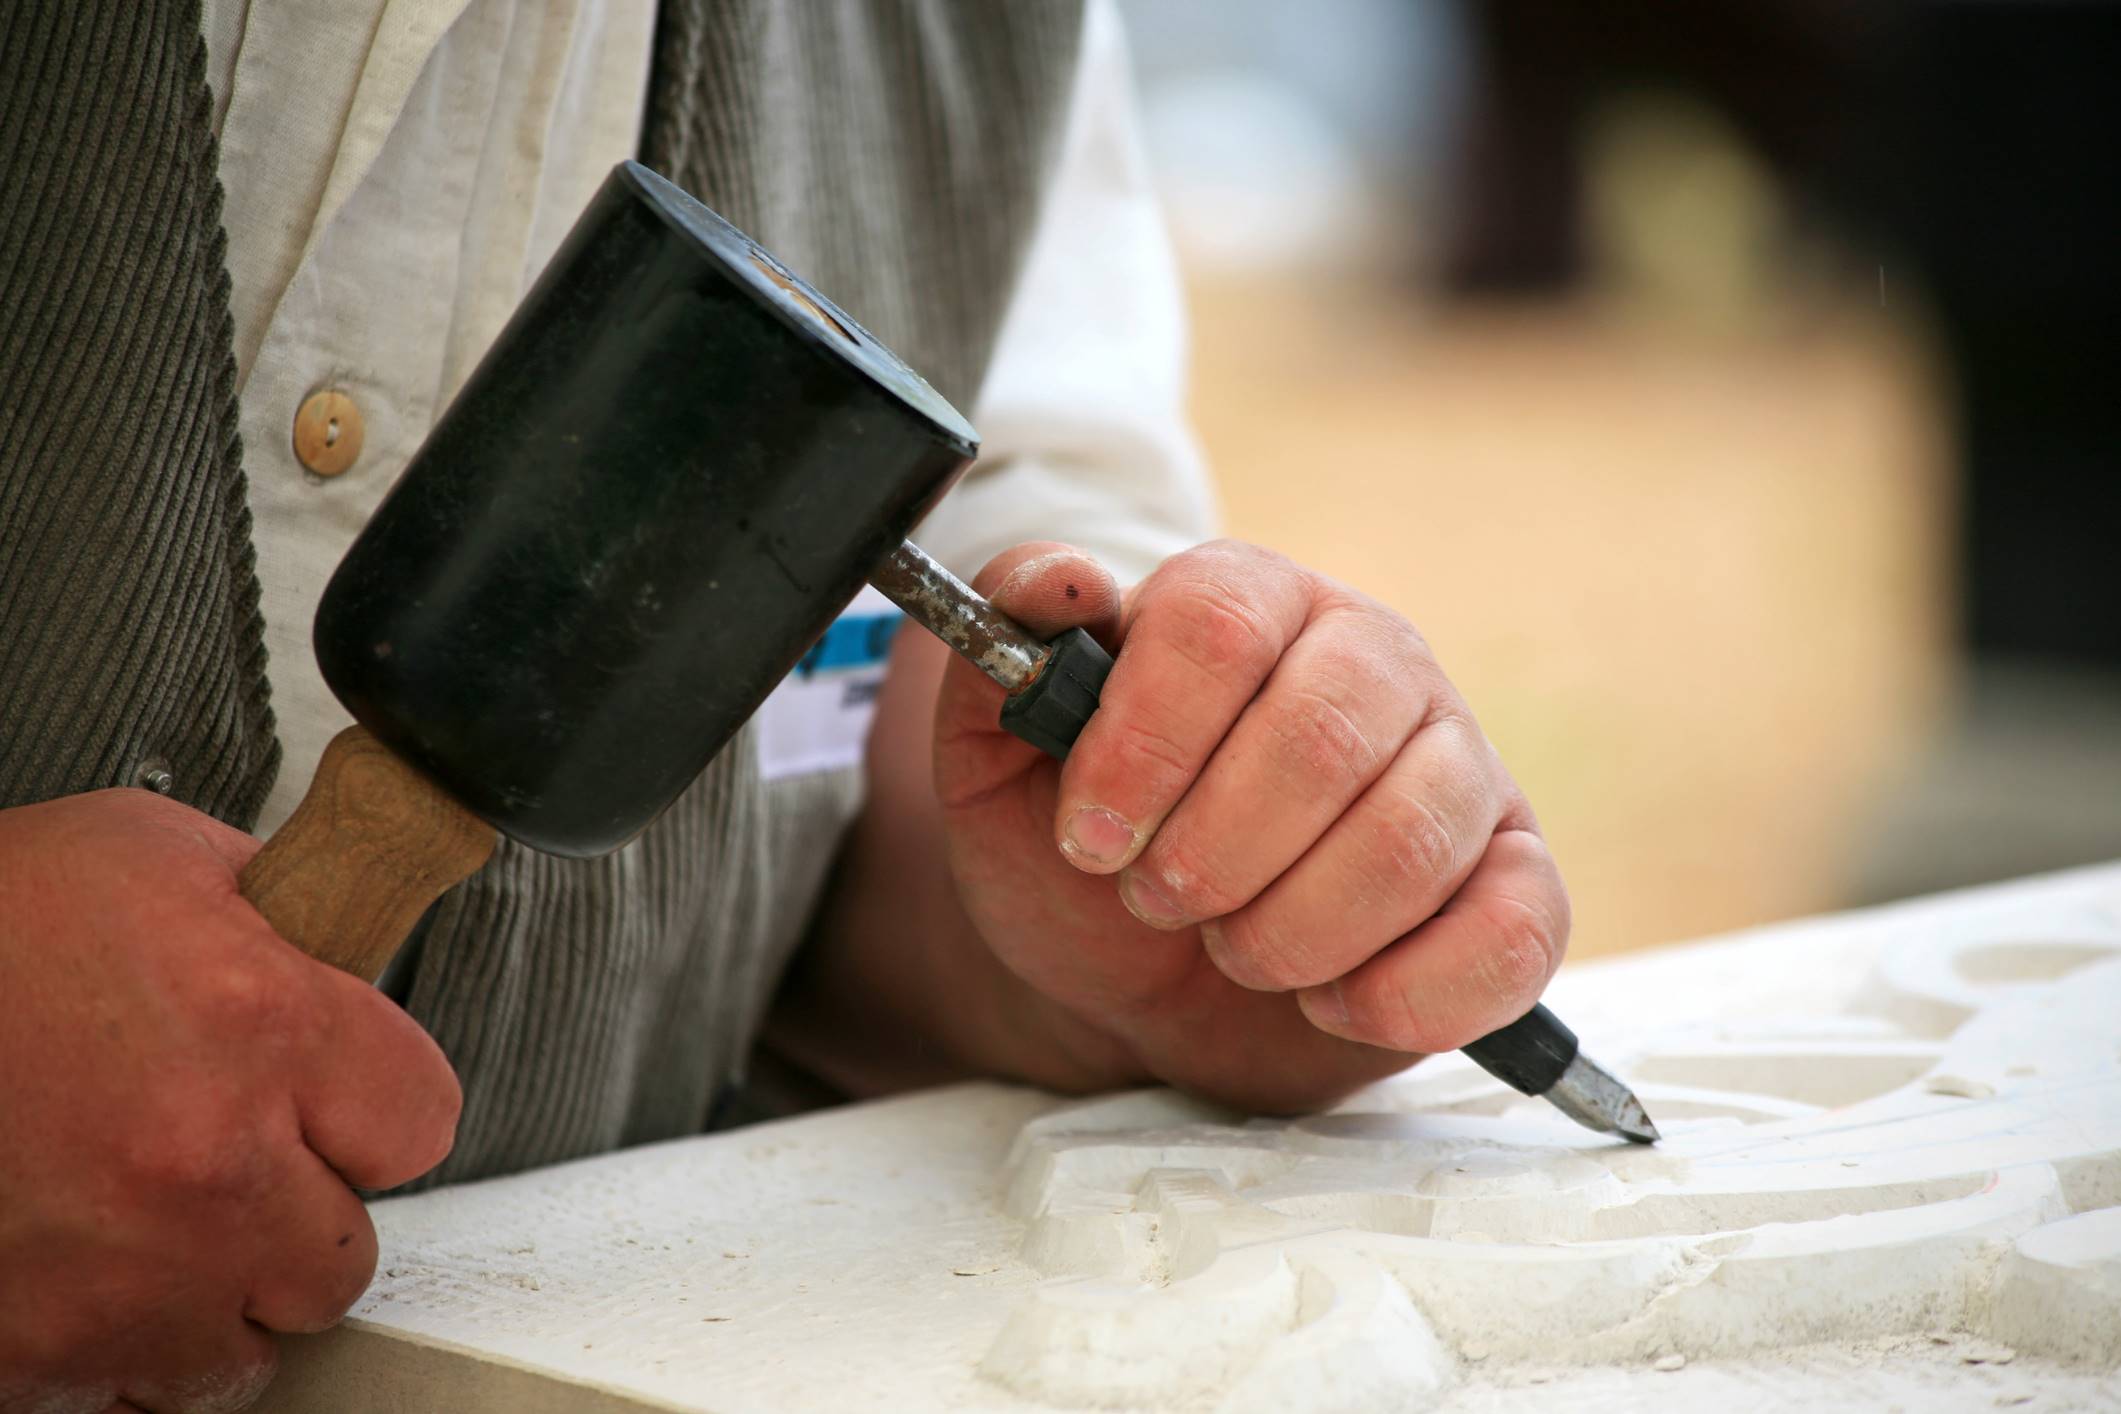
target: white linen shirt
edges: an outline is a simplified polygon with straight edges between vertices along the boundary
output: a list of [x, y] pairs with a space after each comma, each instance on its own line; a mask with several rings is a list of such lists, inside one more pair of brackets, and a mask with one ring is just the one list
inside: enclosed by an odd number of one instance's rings
[[[323, 587], [344, 552], [612, 167], [637, 149], [655, 22], [653, 0], [205, 0], [204, 27], [220, 137], [239, 398], [272, 691], [285, 760], [257, 827], [268, 835], [294, 810], [330, 737], [351, 719], [320, 680], [309, 631]], [[1184, 335], [1177, 280], [1134, 125], [1123, 37], [1109, 0], [1092, 0], [1058, 171], [972, 417], [985, 440], [982, 461], [923, 527], [923, 545], [963, 575], [1024, 539], [1063, 539], [1095, 552], [1126, 582], [1207, 533], [1213, 517], [1207, 481], [1182, 416]], [[322, 388], [344, 390], [362, 417], [364, 446], [351, 468], [327, 480], [297, 460], [291, 434], [297, 407]]]

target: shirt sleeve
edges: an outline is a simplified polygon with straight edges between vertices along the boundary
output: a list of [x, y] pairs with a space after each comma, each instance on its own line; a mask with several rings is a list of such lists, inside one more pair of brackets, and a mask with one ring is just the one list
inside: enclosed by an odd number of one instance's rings
[[1129, 66], [1118, 15], [1108, 0], [1091, 0], [1061, 158], [972, 417], [984, 440], [981, 458], [926, 522], [919, 539], [929, 552], [966, 577], [1003, 549], [1026, 540], [1057, 539], [1091, 551], [1125, 584], [1142, 578], [1163, 558], [1212, 534], [1216, 516], [1208, 476], [1184, 415], [1186, 332], [1178, 274], [1136, 126]]

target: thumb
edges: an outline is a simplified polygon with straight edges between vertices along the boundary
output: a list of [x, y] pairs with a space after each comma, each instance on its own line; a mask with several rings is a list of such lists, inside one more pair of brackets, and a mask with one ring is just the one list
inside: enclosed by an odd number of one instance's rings
[[973, 588], [1042, 639], [1049, 639], [1070, 628], [1082, 627], [1111, 649], [1121, 621], [1122, 594], [1113, 576], [1086, 551], [1055, 542], [1027, 542], [997, 555], [974, 577]]
[[[1040, 639], [1051, 639], [1069, 628], [1082, 627], [1109, 649], [1117, 649], [1124, 596], [1113, 576], [1087, 552], [1056, 542], [1029, 542], [998, 554], [972, 579], [973, 587]], [[946, 808], [973, 800], [1046, 759], [1037, 749], [1005, 732], [998, 722], [1006, 691], [969, 663], [953, 656], [945, 674], [937, 706], [935, 737], [937, 791]]]

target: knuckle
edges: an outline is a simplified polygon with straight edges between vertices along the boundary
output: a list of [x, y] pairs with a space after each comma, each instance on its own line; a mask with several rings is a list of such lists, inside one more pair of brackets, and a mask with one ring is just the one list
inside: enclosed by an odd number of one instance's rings
[[1167, 838], [1175, 833], [1169, 829], [1160, 832], [1145, 855], [1144, 866], [1152, 873], [1165, 894], [1191, 919], [1219, 918], [1246, 901], [1222, 882], [1227, 873], [1220, 869], [1205, 843], [1191, 836]]
[[1218, 586], [1203, 586], [1171, 605], [1169, 637], [1176, 649], [1200, 672], [1219, 676], [1241, 670], [1263, 671], [1279, 657], [1280, 643], [1270, 627], [1256, 611], [1235, 594]]
[[357, 1230], [350, 1233], [345, 1247], [335, 1249], [336, 1260], [326, 1262], [315, 1278], [313, 1301], [317, 1316], [305, 1326], [305, 1334], [323, 1330], [337, 1323], [359, 1299], [373, 1278], [378, 1258], [378, 1251], [372, 1225], [364, 1215]]
[[1380, 607], [1375, 610], [1381, 617], [1386, 652], [1391, 660], [1430, 684], [1440, 693], [1448, 692], [1448, 682], [1441, 677], [1432, 646], [1416, 625], [1395, 613]]
[[463, 1095], [460, 1081], [454, 1071], [445, 1065], [436, 1098], [433, 1122], [435, 1150], [429, 1166], [440, 1163], [452, 1149], [463, 1106]]
[[417, 1173], [425, 1173], [443, 1161], [452, 1150], [463, 1105], [461, 1082], [453, 1070], [436, 1050], [433, 1075], [428, 1078], [424, 1087], [426, 1094], [425, 1124], [412, 1128], [408, 1141], [415, 1151], [407, 1157], [418, 1164]]
[[1549, 978], [1556, 972], [1565, 960], [1572, 936], [1573, 920], [1572, 906], [1565, 888], [1561, 886], [1557, 877], [1549, 892], [1550, 907], [1547, 940], [1549, 955]]
[[1514, 1002], [1536, 999], [1551, 974], [1556, 950], [1552, 923], [1543, 912], [1519, 901], [1505, 900], [1490, 910], [1490, 942], [1476, 954], [1475, 970], [1478, 982], [1485, 993]]
[[1428, 1049], [1422, 1044], [1428, 1028], [1428, 1018], [1420, 1012], [1411, 991], [1388, 972], [1366, 977], [1359, 973], [1342, 981], [1343, 997], [1349, 1013], [1350, 1031], [1365, 1043], [1395, 1051], [1418, 1052]]
[[1353, 983], [1343, 982], [1352, 1024], [1360, 1038], [1370, 1044], [1405, 1053], [1430, 1054], [1453, 1048], [1458, 1042], [1449, 1038], [1449, 998], [1435, 995], [1396, 969], [1388, 968], [1369, 976], [1357, 975]]
[[1384, 1044], [1394, 1050], [1428, 1052], [1439, 1049], [1430, 1039], [1434, 1019], [1422, 1007], [1411, 988], [1403, 986], [1389, 988], [1392, 1005], [1385, 1009]]
[[1268, 921], [1244, 914], [1235, 914], [1218, 920], [1220, 943], [1216, 959], [1219, 968], [1235, 982], [1249, 990], [1273, 992], [1295, 991], [1331, 980], [1333, 973], [1313, 960], [1309, 950]]
[[252, 1042], [290, 1036], [297, 1032], [299, 1001], [279, 969], [260, 966], [248, 960], [222, 962], [195, 975], [194, 989], [203, 1022], [217, 1034], [243, 1037]]
[[1212, 577], [1253, 572], [1260, 567], [1288, 564], [1286, 557], [1266, 547], [1228, 537], [1218, 537], [1195, 546], [1171, 558], [1167, 564], [1175, 574]]
[[1139, 712], [1118, 721], [1117, 741], [1110, 744], [1124, 757], [1124, 764], [1131, 773], [1146, 769], [1159, 776], [1192, 776], [1192, 759], [1170, 731], [1153, 721], [1145, 721], [1146, 712]]
[[412, 1016], [377, 991], [359, 983], [342, 989], [350, 1008], [341, 1020], [364, 1030], [364, 1045], [373, 1047], [388, 1068], [390, 1082], [404, 1089], [420, 1105], [420, 1115], [454, 1122], [461, 1110], [462, 1094], [459, 1077], [438, 1042]]
[[1458, 845], [1436, 807], [1419, 798], [1401, 793], [1382, 812], [1372, 836], [1374, 850], [1370, 863], [1378, 876], [1374, 887], [1385, 897], [1404, 892], [1411, 886], [1425, 889], [1455, 876], [1458, 868]]
[[1345, 795], [1361, 787], [1377, 773], [1381, 752], [1332, 693], [1313, 687], [1293, 687], [1268, 709], [1267, 725], [1290, 776], [1311, 788]]
[[158, 1105], [159, 1117], [142, 1126], [125, 1143], [122, 1166], [137, 1185], [156, 1195], [176, 1195], [198, 1203], [246, 1199], [262, 1190], [269, 1167], [254, 1127], [228, 1108], [215, 1110], [177, 1100]]
[[1113, 718], [1108, 738], [1100, 743], [1101, 753], [1111, 758], [1112, 768], [1121, 778], [1150, 785], [1154, 789], [1181, 786], [1191, 780], [1195, 767], [1189, 754], [1162, 722], [1150, 720], [1151, 713], [1140, 712]]
[[437, 1120], [453, 1132], [461, 1116], [463, 1105], [463, 1094], [460, 1079], [454, 1070], [444, 1059], [441, 1063]]

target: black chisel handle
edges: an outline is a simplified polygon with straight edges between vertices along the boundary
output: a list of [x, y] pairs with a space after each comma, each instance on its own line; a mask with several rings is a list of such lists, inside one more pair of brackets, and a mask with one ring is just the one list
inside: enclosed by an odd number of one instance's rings
[[1527, 1096], [1544, 1096], [1576, 1058], [1579, 1047], [1577, 1036], [1541, 1003], [1518, 1020], [1463, 1047], [1463, 1052], [1489, 1073]]
[[1086, 723], [1097, 709], [1101, 690], [1112, 666], [1112, 657], [1085, 631], [1076, 627], [1050, 641], [1051, 656], [1035, 680], [1006, 700], [999, 716], [1002, 727], [1055, 758], [1065, 759]]

